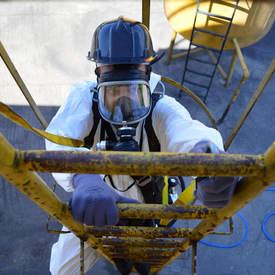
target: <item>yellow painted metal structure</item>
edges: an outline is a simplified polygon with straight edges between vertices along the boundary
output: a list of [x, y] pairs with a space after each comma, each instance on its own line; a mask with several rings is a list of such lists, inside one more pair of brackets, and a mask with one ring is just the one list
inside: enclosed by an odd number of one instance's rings
[[234, 45], [234, 49], [228, 74], [226, 78], [225, 79], [225, 86], [228, 86], [231, 81], [237, 60], [239, 60], [241, 66], [242, 72], [242, 76], [237, 86], [234, 90], [230, 99], [223, 113], [217, 122], [219, 124], [223, 122], [231, 107], [236, 100], [239, 95], [241, 90], [241, 86], [246, 82], [248, 78], [250, 73], [248, 68], [245, 62], [245, 60], [240, 47], [237, 39], [233, 37], [232, 41]]
[[265, 173], [264, 162], [262, 156], [247, 155], [213, 154], [205, 154], [199, 155], [195, 153], [191, 153], [187, 154], [183, 153], [153, 152], [134, 152], [136, 153], [114, 151], [100, 152], [87, 151], [83, 152], [75, 151], [56, 151], [34, 150], [22, 151], [16, 153], [16, 167], [26, 169], [30, 171], [47, 172], [85, 173], [102, 174], [108, 173], [118, 175], [161, 175], [161, 174], [174, 176], [179, 175], [190, 176], [194, 175], [199, 176], [237, 176], [239, 175], [252, 177], [257, 176], [264, 177]]
[[[229, 101], [223, 113], [217, 121], [217, 124], [221, 124], [239, 95], [241, 90], [241, 86], [245, 83], [249, 76], [249, 71], [240, 48], [246, 47], [255, 43], [266, 35], [272, 26], [275, 18], [275, 1], [239, 0], [235, 14], [233, 13], [236, 1], [222, 0], [164, 0], [164, 12], [173, 31], [167, 57], [167, 65], [173, 59], [186, 55], [187, 51], [181, 53], [173, 54], [173, 50], [177, 34], [179, 34], [185, 39], [190, 40], [192, 36], [192, 43], [217, 50], [222, 49], [223, 37], [215, 36], [210, 34], [216, 33], [221, 35], [225, 34], [229, 25], [228, 19], [234, 14], [234, 17], [226, 41], [224, 48], [226, 50], [233, 50], [233, 53], [228, 73], [227, 75], [223, 68], [218, 63], [218, 70], [225, 81], [225, 86], [228, 86], [231, 81], [237, 61], [239, 60], [243, 74], [240, 81], [235, 88]], [[211, 51], [207, 52], [214, 65], [216, 63], [216, 59]], [[194, 20], [196, 16], [195, 28], [202, 31], [192, 33], [194, 26]], [[191, 50], [192, 53], [201, 50], [201, 48], [195, 48]], [[197, 8], [201, 13], [196, 17]]]
[[[44, 151], [20, 151], [13, 148], [4, 137], [0, 134], [0, 175], [8, 181], [46, 212], [68, 228], [77, 236], [99, 252], [104, 257], [111, 261], [118, 258], [126, 258], [151, 263], [151, 272], [157, 272], [183, 252], [192, 246], [194, 259], [196, 254], [196, 242], [213, 232], [216, 227], [221, 224], [258, 195], [275, 180], [275, 142], [264, 155], [234, 155], [192, 154], [158, 153], [124, 153], [112, 152], [96, 153], [92, 152]], [[178, 200], [185, 204], [167, 205], [119, 204], [120, 217], [132, 219], [162, 219], [166, 220], [175, 219], [202, 219], [201, 223], [194, 228], [143, 227], [137, 226], [111, 226], [101, 227], [85, 226], [75, 221], [72, 216], [66, 203], [62, 202], [49, 188], [36, 171], [43, 172], [66, 172], [147, 175], [220, 176], [233, 175], [243, 176], [243, 184], [238, 189], [229, 205], [222, 209], [209, 209], [204, 207], [186, 205], [191, 201], [194, 188], [194, 184], [190, 185]], [[143, 21], [149, 28], [149, 14], [143, 7]], [[15, 79], [21, 79], [15, 68], [10, 67]], [[18, 85], [22, 87], [21, 92], [29, 94], [22, 81]], [[41, 117], [40, 122], [45, 128], [46, 124]], [[173, 85], [170, 79], [164, 78], [166, 82]], [[147, 5], [150, 1], [144, 0], [142, 4]], [[30, 105], [35, 108], [35, 103], [31, 101]], [[273, 62], [272, 73], [274, 72], [274, 60]], [[195, 266], [192, 266], [193, 272], [195, 272]], [[261, 87], [267, 85], [265, 81]], [[211, 119], [211, 113], [208, 118], [214, 123]], [[240, 123], [242, 124], [247, 114]], [[189, 1], [177, 1], [186, 3]], [[84, 260], [84, 254], [80, 258]]]
[[[266, 34], [270, 29], [274, 20], [275, 10], [275, 1], [270, 1], [240, 0], [235, 14], [225, 47], [225, 49], [233, 49], [234, 45], [232, 39], [235, 38], [237, 39], [241, 48], [246, 47], [255, 43], [266, 35]], [[170, 25], [174, 31], [184, 37], [185, 39], [190, 40], [197, 7], [197, 0], [164, 0], [164, 11]], [[219, 0], [200, 0], [200, 10], [201, 10], [226, 17], [231, 17], [233, 10], [233, 1]], [[221, 18], [212, 18], [211, 20], [205, 16], [199, 16], [196, 23], [196, 27], [219, 33], [225, 33], [227, 25]], [[208, 35], [197, 33], [194, 39], [195, 43], [218, 49], [221, 47], [221, 39]]]
[[224, 145], [225, 149], [229, 148], [230, 145], [236, 136], [242, 126], [244, 122], [255, 105], [263, 92], [266, 86], [269, 82], [273, 76], [275, 72], [275, 59], [274, 57], [263, 78], [252, 96], [241, 116], [239, 120], [231, 132]]
[[151, 1], [149, 0], [142, 0], [142, 23], [146, 26], [147, 26], [148, 30], [150, 27], [150, 5]]
[[[23, 151], [15, 150], [1, 134], [0, 139], [0, 175], [8, 181], [50, 215], [66, 226], [80, 238], [85, 241], [110, 261], [119, 258], [136, 260], [151, 263], [151, 272], [156, 273], [179, 255], [190, 247], [196, 248], [195, 243], [212, 232], [219, 225], [234, 214], [258, 195], [275, 180], [275, 143], [262, 155], [234, 155], [196, 154], [152, 153], [130, 153], [106, 152], [102, 153], [57, 151]], [[84, 226], [73, 219], [67, 205], [60, 200], [47, 186], [45, 182], [34, 171], [47, 172], [82, 172], [111, 174], [154, 175], [164, 174], [169, 175], [194, 175], [203, 176], [234, 175], [245, 176], [242, 180], [243, 184], [238, 188], [231, 202], [227, 207], [220, 209], [208, 209], [204, 207], [192, 206], [175, 206], [131, 204], [119, 204], [120, 215], [125, 218], [135, 218], [139, 217], [145, 219], [151, 218], [176, 219], [203, 219], [195, 228], [140, 227], [136, 226], [110, 226], [102, 227]]]

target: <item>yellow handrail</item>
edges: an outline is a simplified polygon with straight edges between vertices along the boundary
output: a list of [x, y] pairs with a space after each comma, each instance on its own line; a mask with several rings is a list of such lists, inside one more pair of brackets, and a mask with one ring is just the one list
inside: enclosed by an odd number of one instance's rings
[[[218, 226], [234, 214], [258, 195], [275, 180], [275, 143], [272, 144], [264, 155], [214, 155], [202, 154], [146, 153], [119, 153], [115, 156], [113, 152], [87, 154], [71, 152], [60, 152], [58, 158], [58, 152], [32, 151], [25, 151], [15, 150], [1, 134], [0, 136], [0, 175], [8, 181], [45, 211], [60, 222], [99, 252], [103, 256], [111, 261], [117, 258], [129, 259], [140, 262], [146, 261], [151, 264], [151, 272], [157, 272], [191, 246], [210, 233]], [[89, 163], [96, 166], [95, 171], [109, 174], [118, 173], [121, 165], [121, 173], [129, 173], [131, 167], [126, 165], [126, 161], [131, 163], [133, 174], [143, 172], [149, 175], [154, 175], [153, 167], [160, 173], [168, 175], [174, 174], [188, 175], [192, 173], [208, 176], [215, 175], [231, 175], [250, 176], [242, 179], [242, 183], [234, 195], [229, 205], [221, 209], [210, 209], [188, 206], [183, 207], [177, 206], [124, 204], [118, 205], [121, 215], [126, 218], [183, 218], [181, 217], [203, 219], [194, 229], [186, 228], [181, 228], [126, 226], [87, 227], [75, 221], [72, 217], [67, 205], [61, 201], [47, 186], [45, 182], [34, 172], [28, 170], [69, 172], [73, 170], [83, 172], [81, 164], [90, 172], [94, 171], [92, 167], [88, 169]], [[154, 165], [147, 168], [147, 164], [154, 159]], [[74, 161], [77, 168], [72, 169]], [[58, 165], [59, 161], [63, 165]]]

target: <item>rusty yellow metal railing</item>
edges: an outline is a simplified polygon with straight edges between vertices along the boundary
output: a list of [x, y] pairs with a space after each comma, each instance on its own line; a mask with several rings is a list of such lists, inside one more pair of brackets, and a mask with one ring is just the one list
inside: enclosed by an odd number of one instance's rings
[[4, 46], [0, 40], [0, 56], [16, 83], [32, 109], [36, 117], [44, 129], [49, 125], [35, 102], [25, 83], [21, 77]]
[[142, 0], [142, 22], [149, 30], [150, 26], [150, 11], [151, 1], [149, 0]]
[[[151, 264], [151, 272], [156, 273], [180, 254], [190, 247], [196, 248], [196, 242], [209, 234], [219, 225], [234, 214], [258, 195], [275, 180], [275, 142], [263, 155], [211, 154], [159, 153], [129, 153], [107, 152], [101, 153], [87, 152], [49, 151], [20, 151], [13, 148], [1, 134], [0, 139], [0, 175], [8, 181], [45, 211], [76, 234], [79, 238], [85, 241], [105, 257], [111, 261], [118, 258], [126, 258], [142, 262], [147, 262]], [[47, 172], [66, 172], [146, 175], [157, 175], [164, 174], [168, 175], [227, 176], [243, 176], [242, 183], [237, 190], [231, 202], [227, 207], [220, 209], [209, 209], [199, 206], [179, 206], [132, 204], [119, 204], [120, 215], [124, 218], [161, 219], [203, 219], [195, 228], [142, 227], [130, 226], [108, 226], [104, 227], [84, 226], [73, 219], [67, 206], [50, 190], [46, 184], [34, 171]]]
[[239, 119], [229, 135], [224, 145], [225, 149], [228, 149], [230, 145], [234, 139], [250, 113], [256, 104], [261, 95], [268, 84], [269, 82], [272, 78], [275, 72], [275, 58], [273, 58], [272, 61], [267, 70], [258, 86], [252, 96]]

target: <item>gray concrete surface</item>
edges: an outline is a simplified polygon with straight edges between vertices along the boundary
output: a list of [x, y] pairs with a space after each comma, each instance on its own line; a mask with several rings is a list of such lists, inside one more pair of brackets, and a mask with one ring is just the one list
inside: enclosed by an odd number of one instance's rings
[[[6, 1], [0, 3], [0, 37], [14, 62], [46, 118], [48, 122], [65, 99], [71, 84], [91, 78], [92, 66], [85, 58], [90, 42], [92, 30], [102, 21], [122, 15], [140, 19], [142, 1]], [[10, 275], [19, 274], [49, 274], [48, 269], [51, 245], [56, 241], [57, 236], [48, 234], [45, 229], [46, 214], [1, 178], [0, 189], [0, 274]], [[275, 209], [274, 193], [266, 191], [241, 211], [249, 224], [248, 238], [241, 246], [231, 249], [220, 249], [199, 245], [198, 256], [198, 275], [254, 275], [258, 274], [271, 275], [275, 274], [275, 244], [266, 239], [261, 231], [261, 223], [265, 215]], [[275, 139], [275, 106], [274, 95], [275, 83], [272, 79], [230, 148], [230, 152], [258, 154], [264, 152]], [[227, 138], [264, 74], [274, 55], [275, 37], [275, 26], [266, 37], [254, 45], [242, 50], [251, 72], [248, 82], [242, 87], [241, 94], [225, 121], [220, 128], [223, 138]], [[27, 103], [9, 75], [4, 65], [0, 61], [0, 98], [35, 126], [39, 125]], [[8, 121], [0, 116], [0, 130], [17, 149], [40, 149], [44, 147], [43, 141], [39, 138]], [[171, 30], [163, 14], [162, 1], [152, 1], [151, 31], [155, 47], [160, 53], [168, 48]], [[220, 75], [216, 75], [207, 103], [209, 108], [216, 118], [220, 116], [233, 90], [241, 76], [241, 67], [237, 66], [231, 86], [226, 89], [221, 85]], [[191, 267], [190, 251], [179, 257], [176, 261], [164, 269], [160, 274], [189, 274]], [[184, 60], [176, 60], [167, 68], [162, 61], [154, 65], [154, 71], [177, 80], [181, 80]], [[210, 237], [206, 239], [227, 245], [240, 240], [245, 227], [236, 215], [234, 235], [229, 237]], [[193, 117], [209, 124], [208, 120], [201, 111], [188, 97], [184, 96], [180, 101], [188, 108]], [[113, 267], [105, 261], [101, 261], [88, 274], [118, 274]], [[221, 63], [226, 67], [229, 65], [231, 52], [224, 52]], [[272, 217], [268, 225], [269, 233], [275, 238], [275, 221]], [[57, 192], [65, 201], [70, 196], [58, 188]], [[177, 90], [167, 86], [167, 94], [177, 96]], [[42, 175], [51, 186], [53, 184], [49, 175]]]

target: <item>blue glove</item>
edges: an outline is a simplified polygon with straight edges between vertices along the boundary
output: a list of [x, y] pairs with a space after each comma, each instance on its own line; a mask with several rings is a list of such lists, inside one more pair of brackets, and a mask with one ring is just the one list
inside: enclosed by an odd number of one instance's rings
[[116, 203], [139, 203], [136, 200], [124, 197], [120, 195], [103, 181], [99, 175], [87, 174], [78, 174], [73, 177], [73, 185], [75, 189], [69, 204], [73, 217], [78, 221], [84, 224], [89, 225], [101, 226], [108, 225], [116, 225], [119, 220], [119, 212]]
[[[213, 208], [220, 208], [224, 207], [228, 204], [232, 197], [239, 179], [238, 177], [199, 177], [195, 180], [197, 180], [197, 187], [195, 193], [195, 195], [205, 206]], [[226, 153], [219, 149], [214, 143], [204, 140], [195, 145], [190, 152], [197, 153], [213, 153], [217, 154], [222, 153]]]

